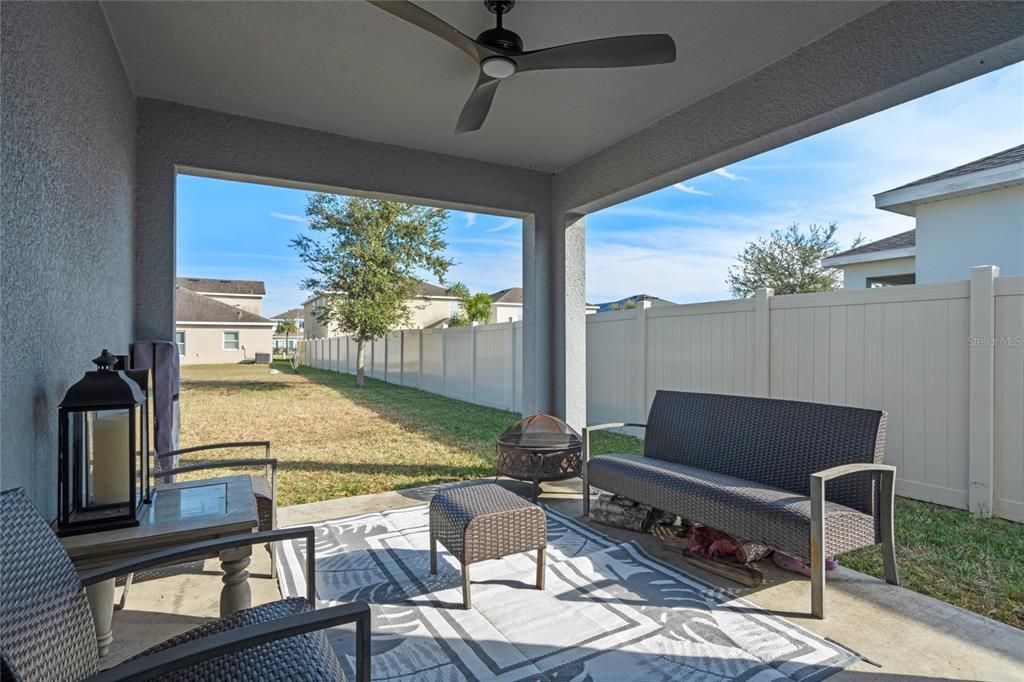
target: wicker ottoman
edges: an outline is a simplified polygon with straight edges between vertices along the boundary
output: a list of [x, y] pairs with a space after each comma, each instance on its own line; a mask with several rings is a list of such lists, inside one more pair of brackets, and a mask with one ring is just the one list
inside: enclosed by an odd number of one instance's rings
[[536, 588], [542, 590], [544, 586], [544, 570], [546, 543], [546, 516], [539, 507], [494, 484], [478, 484], [447, 489], [436, 494], [429, 505], [430, 532], [431, 574], [437, 573], [437, 542], [441, 543], [461, 564], [464, 608], [470, 608], [469, 564], [482, 561], [501, 558], [508, 555], [537, 550]]

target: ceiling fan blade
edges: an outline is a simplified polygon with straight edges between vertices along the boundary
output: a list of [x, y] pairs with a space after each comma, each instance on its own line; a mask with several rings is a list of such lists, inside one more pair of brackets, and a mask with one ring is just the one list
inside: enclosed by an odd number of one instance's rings
[[369, 3], [399, 18], [431, 33], [458, 48], [466, 53], [478, 62], [484, 57], [490, 55], [491, 52], [441, 19], [407, 0], [368, 0]]
[[597, 39], [526, 52], [513, 57], [517, 66], [516, 72], [568, 68], [596, 68], [641, 66], [675, 62], [677, 49], [672, 38], [665, 34], [647, 34]]
[[478, 80], [460, 114], [456, 127], [455, 132], [460, 133], [475, 131], [481, 127], [488, 114], [500, 80], [492, 78], [481, 72]]

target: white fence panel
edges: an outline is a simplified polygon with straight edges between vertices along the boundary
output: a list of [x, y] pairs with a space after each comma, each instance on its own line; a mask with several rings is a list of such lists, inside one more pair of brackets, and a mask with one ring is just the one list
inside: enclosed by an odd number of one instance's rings
[[994, 452], [994, 512], [997, 516], [1024, 522], [1024, 277], [997, 279], [995, 302], [995, 343]]
[[474, 362], [472, 344], [472, 328], [448, 328], [443, 332], [444, 346], [444, 394], [455, 399], [472, 402], [473, 398], [473, 370]]
[[440, 330], [422, 330], [422, 365], [421, 388], [427, 391], [444, 395], [444, 332]]
[[420, 387], [420, 342], [421, 332], [417, 330], [407, 330], [402, 333], [403, 339], [402, 344], [401, 365], [402, 369], [401, 378], [401, 383], [406, 386]]
[[476, 404], [507, 410], [514, 409], [514, 361], [512, 355], [514, 351], [514, 336], [512, 323], [502, 323], [474, 327], [475, 341], [475, 368], [473, 374], [474, 383], [473, 398]]
[[887, 411], [886, 461], [897, 466], [897, 484], [900, 494], [967, 509], [968, 495], [968, 376], [969, 292], [966, 282], [850, 292], [776, 297], [771, 300], [771, 394], [780, 398], [862, 406]]
[[619, 421], [645, 422], [646, 417], [641, 408], [643, 395], [642, 376], [638, 370], [638, 357], [642, 358], [640, 351], [640, 310], [627, 310], [595, 315], [589, 315], [586, 320], [587, 338], [587, 413], [589, 422], [596, 423]]
[[401, 383], [402, 377], [402, 343], [403, 341], [402, 332], [396, 332], [389, 335], [386, 340], [385, 377], [386, 381], [393, 383]]

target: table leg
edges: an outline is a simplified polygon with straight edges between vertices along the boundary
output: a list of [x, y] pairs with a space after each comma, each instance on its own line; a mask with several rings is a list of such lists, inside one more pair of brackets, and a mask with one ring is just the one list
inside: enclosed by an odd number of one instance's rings
[[464, 562], [463, 562], [461, 567], [462, 579], [462, 587], [464, 606], [465, 609], [470, 609], [471, 607], [470, 585], [469, 572], [469, 564]]
[[115, 579], [110, 579], [86, 587], [87, 598], [94, 622], [99, 658], [107, 655], [113, 639], [111, 626], [114, 603]]
[[545, 582], [545, 567], [546, 547], [542, 547], [538, 549], [537, 560], [537, 575], [536, 586], [538, 590], [543, 590]]
[[248, 580], [249, 574], [247, 568], [251, 560], [251, 546], [244, 546], [220, 552], [220, 562], [224, 574], [222, 578], [223, 585], [220, 600], [220, 616], [230, 615], [240, 610], [251, 606], [251, 590]]
[[437, 542], [435, 537], [431, 533], [430, 538], [430, 571], [431, 575], [437, 574]]

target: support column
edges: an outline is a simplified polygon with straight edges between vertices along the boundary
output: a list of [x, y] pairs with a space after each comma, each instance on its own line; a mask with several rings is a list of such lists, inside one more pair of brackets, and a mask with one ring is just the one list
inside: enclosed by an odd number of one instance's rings
[[543, 410], [564, 419], [576, 429], [585, 426], [586, 417], [585, 236], [585, 217], [577, 214], [558, 213], [551, 215], [538, 215], [524, 221], [524, 241], [523, 412], [529, 414]]
[[1000, 268], [993, 266], [978, 266], [971, 269], [970, 276], [969, 398], [969, 478], [968, 501], [970, 510], [976, 517], [987, 518], [992, 515], [994, 479], [994, 411], [995, 385], [994, 362], [995, 315], [994, 300], [994, 283]]

